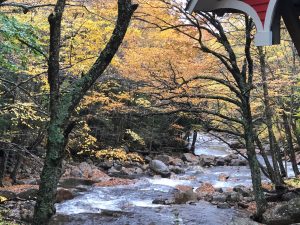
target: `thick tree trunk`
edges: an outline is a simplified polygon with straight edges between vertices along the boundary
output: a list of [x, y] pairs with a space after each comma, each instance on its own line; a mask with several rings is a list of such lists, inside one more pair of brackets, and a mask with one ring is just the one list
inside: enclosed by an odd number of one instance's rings
[[297, 164], [295, 152], [293, 144], [293, 141], [291, 129], [288, 119], [288, 118], [285, 112], [284, 111], [282, 115], [284, 127], [286, 135], [287, 146], [290, 159], [292, 164], [293, 170], [295, 174], [296, 178], [299, 174], [299, 169]]
[[265, 211], [267, 207], [267, 204], [262, 188], [261, 173], [259, 163], [256, 155], [255, 146], [255, 135], [251, 110], [249, 98], [247, 95], [244, 99], [245, 99], [243, 106], [243, 115], [245, 123], [244, 122], [245, 139], [248, 158], [250, 168], [255, 199], [257, 207], [257, 217], [260, 218]]
[[57, 185], [62, 173], [62, 162], [64, 158], [65, 152], [65, 146], [67, 142], [67, 138], [64, 136], [62, 128], [54, 123], [50, 125], [48, 132], [47, 156], [45, 160], [43, 170], [41, 176], [41, 183], [38, 195], [38, 197], [35, 209], [35, 217], [33, 223], [34, 225], [47, 224], [48, 221], [55, 212], [55, 207], [54, 207], [56, 196]]

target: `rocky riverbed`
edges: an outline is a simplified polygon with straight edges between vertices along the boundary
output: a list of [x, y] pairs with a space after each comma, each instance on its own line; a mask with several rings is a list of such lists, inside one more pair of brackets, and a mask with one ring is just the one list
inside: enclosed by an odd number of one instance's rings
[[[239, 225], [253, 225], [258, 224], [250, 219], [250, 215], [255, 211], [255, 207], [251, 185], [251, 175], [246, 161], [231, 152], [226, 145], [202, 133], [199, 138], [196, 147], [196, 155], [189, 153], [178, 155], [152, 155], [145, 158], [145, 164], [135, 162], [123, 164], [117, 161], [111, 162], [102, 162], [97, 164], [90, 162], [67, 164], [65, 168], [65, 173], [60, 182], [57, 197], [57, 213], [53, 218], [50, 224], [56, 225], [97, 224], [139, 224], [143, 225], [168, 224], [185, 224], [189, 225], [198, 224], [214, 225], [218, 224]], [[38, 186], [38, 179], [27, 179], [20, 181], [20, 185], [0, 190], [0, 195], [9, 199], [1, 205], [6, 209], [5, 217], [26, 223], [30, 223]], [[289, 224], [296, 222], [300, 212], [294, 212], [287, 206], [291, 200], [293, 206], [298, 207], [300, 200], [297, 202], [298, 193], [287, 193], [285, 197], [286, 202], [273, 207], [265, 216], [266, 224]], [[266, 191], [272, 188], [264, 177]]]

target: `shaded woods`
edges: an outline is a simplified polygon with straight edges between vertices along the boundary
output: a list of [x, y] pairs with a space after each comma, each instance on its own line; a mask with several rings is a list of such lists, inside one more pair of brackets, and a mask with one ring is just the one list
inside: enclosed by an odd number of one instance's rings
[[[298, 77], [299, 73], [299, 58], [288, 34], [283, 30], [284, 41], [279, 46], [265, 47], [255, 47], [253, 43], [255, 28], [252, 19], [245, 15], [225, 14], [222, 18], [213, 13], [200, 13], [190, 14], [185, 11], [185, 4], [174, 0], [133, 1], [129, 0], [90, 1], [24, 2], [0, 1], [0, 128], [0, 185], [5, 188], [14, 185], [27, 176], [41, 172], [39, 187], [32, 224], [46, 224], [55, 213], [55, 206], [59, 180], [65, 172], [65, 165], [74, 162], [96, 162], [101, 156], [106, 160], [104, 169], [115, 158], [146, 161], [149, 155], [194, 153], [198, 131], [210, 133], [217, 139], [222, 141], [238, 155], [247, 160], [250, 166], [254, 197], [256, 205], [254, 218], [261, 222], [268, 205], [262, 180], [265, 176], [270, 180], [275, 198], [292, 188], [287, 185], [288, 175], [297, 178], [299, 174], [299, 150], [300, 146]], [[288, 174], [287, 167], [290, 163], [294, 174]]]

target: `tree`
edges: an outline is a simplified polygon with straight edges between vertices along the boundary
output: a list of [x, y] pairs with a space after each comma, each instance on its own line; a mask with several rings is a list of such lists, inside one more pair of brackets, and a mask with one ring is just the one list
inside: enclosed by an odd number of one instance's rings
[[[247, 152], [247, 156], [250, 166], [253, 186], [257, 208], [257, 215], [259, 218], [266, 209], [266, 202], [262, 188], [260, 168], [264, 169], [258, 162], [255, 149], [255, 142], [256, 138], [252, 103], [253, 99], [252, 92], [254, 88], [254, 61], [251, 53], [253, 22], [248, 17], [244, 17], [243, 23], [233, 19], [232, 23], [226, 23], [214, 13], [205, 13], [201, 12], [192, 15], [188, 14], [180, 4], [175, 1], [161, 0], [165, 8], [172, 12], [171, 14], [179, 16], [177, 20], [167, 21], [154, 15], [148, 19], [150, 24], [156, 24], [162, 31], [173, 30], [185, 36], [194, 41], [200, 51], [209, 55], [215, 59], [218, 64], [214, 66], [219, 68], [219, 72], [204, 75], [202, 71], [187, 80], [181, 79], [181, 75], [175, 73], [171, 69], [171, 74], [175, 74], [171, 80], [172, 85], [167, 90], [165, 85], [156, 85], [157, 90], [154, 93], [161, 104], [160, 106], [167, 105], [171, 107], [176, 106], [178, 110], [193, 112], [198, 112], [201, 116], [203, 122], [203, 126], [209, 131], [223, 132], [234, 135], [243, 139]], [[230, 33], [226, 31], [236, 28], [238, 23], [246, 27], [246, 31], [244, 34], [245, 39], [232, 40], [232, 37], [242, 37], [240, 31], [236, 29]], [[230, 16], [225, 19], [230, 21]]]
[[68, 136], [74, 126], [70, 119], [74, 111], [84, 96], [91, 87], [103, 73], [112, 60], [123, 40], [129, 25], [132, 15], [137, 8], [137, 4], [132, 4], [132, 0], [118, 0], [118, 18], [112, 35], [106, 46], [101, 52], [99, 56], [88, 72], [85, 74], [72, 85], [67, 92], [62, 92], [60, 80], [61, 75], [60, 66], [61, 32], [62, 34], [62, 22], [66, 4], [66, 0], [58, 0], [55, 6], [54, 12], [50, 15], [48, 19], [50, 26], [50, 41], [48, 67], [48, 80], [50, 87], [50, 120], [48, 129], [47, 148], [47, 154], [45, 160], [44, 167], [41, 176], [41, 182], [36, 205], [33, 224], [46, 224], [49, 219], [55, 212], [54, 206], [57, 186], [57, 184], [62, 172], [62, 164], [65, 154], [65, 150], [68, 140]]

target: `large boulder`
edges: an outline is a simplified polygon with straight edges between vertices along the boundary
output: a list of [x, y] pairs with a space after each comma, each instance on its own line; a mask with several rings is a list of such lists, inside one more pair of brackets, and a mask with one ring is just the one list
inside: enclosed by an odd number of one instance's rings
[[164, 155], [159, 155], [155, 157], [155, 160], [159, 160], [166, 164], [166, 165], [170, 165], [171, 160], [172, 162], [172, 157], [171, 157], [167, 155], [163, 154]]
[[152, 160], [149, 165], [151, 170], [160, 175], [163, 177], [168, 177], [172, 174], [171, 173], [168, 166], [161, 161], [159, 160]]
[[29, 189], [28, 189], [19, 193], [18, 193], [17, 197], [21, 199], [30, 200], [32, 200], [36, 198], [38, 193], [38, 190], [33, 188]]
[[267, 224], [268, 225], [287, 225], [295, 223], [300, 223], [300, 198], [296, 198], [287, 202], [279, 204], [274, 207], [271, 207], [264, 213], [263, 218], [263, 222]]
[[74, 194], [70, 190], [62, 188], [58, 188], [57, 190], [56, 201], [58, 203], [68, 200], [70, 200], [74, 198]]

